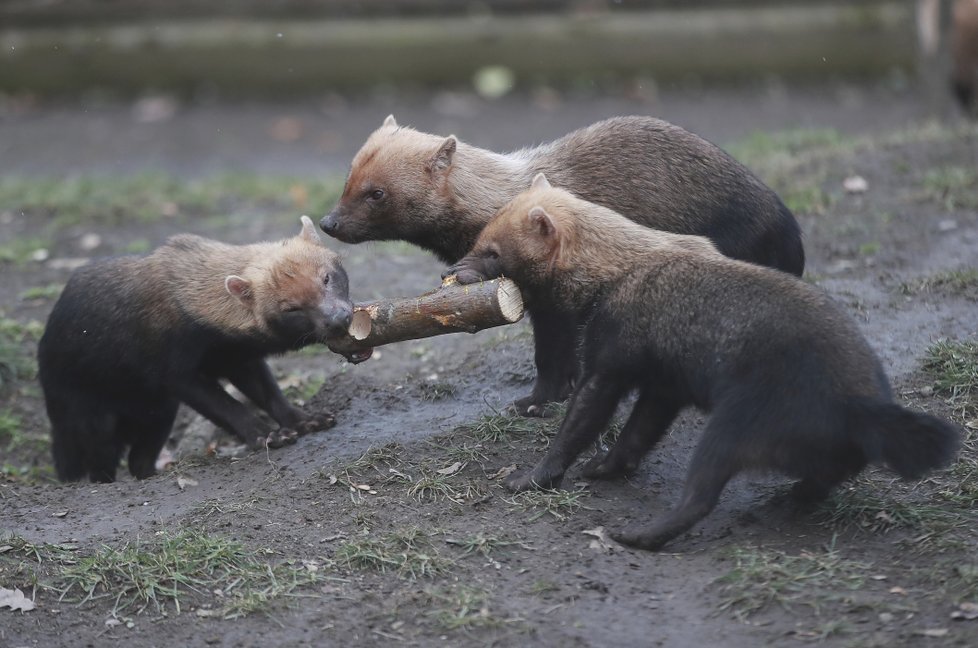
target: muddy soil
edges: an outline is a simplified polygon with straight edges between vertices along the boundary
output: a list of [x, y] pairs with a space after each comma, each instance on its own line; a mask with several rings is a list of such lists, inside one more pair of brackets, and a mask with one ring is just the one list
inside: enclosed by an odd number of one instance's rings
[[[561, 492], [541, 499], [515, 497], [500, 488], [500, 475], [529, 466], [542, 455], [559, 419], [528, 422], [506, 416], [506, 405], [527, 390], [533, 374], [530, 327], [525, 321], [511, 327], [393, 345], [355, 367], [326, 352], [296, 354], [273, 362], [283, 380], [317, 374], [324, 382], [304, 407], [335, 412], [337, 427], [268, 453], [184, 452], [164, 473], [139, 483], [124, 475], [115, 485], [57, 484], [41, 478], [0, 481], [0, 586], [24, 590], [38, 608], [24, 613], [0, 608], [0, 646], [353, 645], [750, 646], [819, 642], [841, 646], [977, 645], [978, 620], [951, 620], [961, 603], [977, 603], [976, 569], [978, 514], [971, 508], [946, 504], [946, 526], [897, 512], [929, 510], [954, 478], [945, 472], [919, 485], [903, 485], [874, 469], [816, 512], [798, 512], [782, 501], [788, 481], [774, 475], [745, 476], [731, 482], [710, 518], [657, 554], [632, 551], [604, 539], [601, 531], [662, 514], [678, 499], [687, 462], [705, 418], [686, 412], [635, 476], [623, 481], [587, 482], [572, 468]], [[835, 88], [792, 90], [763, 90], [582, 100], [516, 96], [498, 104], [442, 96], [455, 114], [430, 116], [425, 102], [378, 99], [341, 107], [221, 106], [182, 109], [160, 123], [136, 123], [128, 107], [34, 108], [8, 112], [0, 123], [3, 173], [130, 172], [154, 167], [184, 177], [233, 168], [275, 173], [341, 174], [352, 150], [389, 111], [402, 121], [503, 149], [539, 141], [613, 113], [657, 113], [726, 144], [755, 131], [834, 129], [842, 136], [747, 159], [781, 192], [795, 197], [808, 255], [807, 277], [846, 305], [882, 358], [902, 402], [966, 422], [936, 391], [921, 362], [937, 339], [978, 340], [978, 291], [973, 283], [952, 291], [929, 279], [978, 268], [978, 185], [978, 130], [958, 123], [924, 124], [925, 108], [908, 92]], [[186, 587], [181, 606], [121, 607], [110, 585], [88, 602], [52, 589], [65, 567], [108, 547], [174, 536], [189, 531], [232, 539], [275, 564], [290, 560], [306, 565], [316, 579], [240, 618], [224, 619], [221, 593]], [[227, 218], [77, 225], [57, 233], [50, 258], [82, 257], [81, 236], [100, 235], [99, 253], [121, 252], [134, 237], [157, 244], [174, 231], [189, 230], [235, 242], [290, 236], [298, 224], [245, 210]], [[423, 251], [396, 244], [347, 246], [329, 243], [343, 253], [355, 299], [418, 294], [437, 284], [441, 266]], [[65, 281], [68, 271], [41, 262], [3, 266], [0, 300], [6, 318], [43, 320], [52, 302], [19, 298], [28, 287]], [[0, 240], [30, 237], [44, 226], [37, 216], [8, 212], [0, 222]], [[40, 559], [23, 545], [70, 545], [69, 559]], [[0, 463], [49, 465], [48, 455], [19, 448]], [[25, 425], [43, 432], [47, 424], [35, 389]], [[855, 174], [866, 179], [867, 191], [849, 194], [842, 182]], [[940, 180], [949, 169], [965, 169], [962, 182]]]

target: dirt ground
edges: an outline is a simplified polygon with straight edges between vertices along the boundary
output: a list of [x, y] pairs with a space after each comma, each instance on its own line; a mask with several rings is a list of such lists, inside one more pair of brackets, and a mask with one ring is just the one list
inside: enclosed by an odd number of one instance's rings
[[[835, 646], [972, 646], [978, 644], [978, 460], [970, 440], [956, 465], [919, 483], [903, 484], [884, 470], [870, 470], [815, 512], [799, 513], [782, 501], [788, 482], [779, 476], [746, 476], [731, 482], [714, 514], [658, 555], [626, 549], [607, 539], [602, 531], [661, 514], [676, 501], [704, 415], [687, 411], [635, 476], [626, 480], [589, 483], [572, 468], [561, 491], [514, 496], [500, 488], [501, 477], [540, 458], [560, 419], [526, 420], [509, 416], [505, 406], [528, 389], [533, 373], [529, 324], [393, 345], [356, 367], [320, 348], [273, 361], [290, 397], [337, 414], [337, 427], [267, 454], [242, 452], [188, 415], [181, 417], [171, 450], [177, 459], [160, 475], [138, 483], [125, 475], [115, 485], [59, 484], [52, 478], [45, 418], [31, 358], [41, 324], [77, 258], [146, 250], [176, 231], [192, 231], [234, 242], [290, 236], [298, 229], [298, 213], [321, 214], [334, 199], [350, 154], [389, 111], [405, 122], [503, 150], [546, 139], [612, 114], [643, 113], [667, 117], [725, 146], [783, 194], [803, 225], [808, 263], [806, 277], [846, 305], [882, 358], [902, 403], [952, 418], [974, 437], [978, 411], [978, 129], [952, 118], [935, 123], [910, 89], [833, 87], [794, 89], [774, 85], [751, 89], [704, 90], [599, 98], [537, 93], [490, 103], [466, 95], [338, 100], [299, 106], [44, 106], [7, 102], [0, 118], [0, 396], [0, 588], [19, 588], [37, 607], [29, 612], [0, 608], [0, 646], [325, 645], [755, 646], [818, 643]], [[423, 251], [395, 243], [348, 246], [329, 243], [343, 254], [355, 299], [418, 294], [437, 284], [441, 266]]]

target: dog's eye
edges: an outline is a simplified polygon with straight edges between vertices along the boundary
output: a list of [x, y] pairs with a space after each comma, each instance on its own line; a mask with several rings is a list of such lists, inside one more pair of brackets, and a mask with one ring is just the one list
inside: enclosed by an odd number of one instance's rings
[[328, 286], [330, 282], [330, 277], [331, 276], [327, 275], [323, 278], [323, 284], [324, 286]]
[[385, 194], [384, 190], [380, 189], [375, 189], [368, 193], [368, 198], [374, 201], [378, 201], [384, 198], [386, 194]]
[[486, 254], [487, 258], [492, 259], [497, 259], [499, 258], [499, 254], [497, 250], [495, 249], [489, 249]]

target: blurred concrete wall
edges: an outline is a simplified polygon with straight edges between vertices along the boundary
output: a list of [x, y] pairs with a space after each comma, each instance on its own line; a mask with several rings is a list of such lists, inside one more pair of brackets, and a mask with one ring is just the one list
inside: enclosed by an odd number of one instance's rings
[[803, 80], [881, 75], [896, 69], [912, 71], [916, 57], [912, 4], [904, 1], [822, 2], [630, 0], [486, 0], [482, 2], [453, 2], [449, 0], [213, 0], [5, 0], [0, 3], [0, 92], [71, 96], [95, 87], [125, 95], [151, 90], [190, 94], [204, 90], [229, 95], [281, 96], [375, 87], [379, 84], [441, 85], [466, 84], [484, 74], [489, 86], [526, 83], [593, 84], [640, 78], [664, 82], [693, 79], [728, 81], [774, 75]]

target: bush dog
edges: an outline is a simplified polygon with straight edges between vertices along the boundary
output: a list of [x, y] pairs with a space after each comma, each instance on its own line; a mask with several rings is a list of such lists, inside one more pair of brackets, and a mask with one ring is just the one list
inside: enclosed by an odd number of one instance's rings
[[[297, 435], [333, 426], [332, 415], [308, 416], [285, 400], [264, 358], [345, 334], [352, 315], [347, 276], [336, 255], [323, 245], [312, 221], [304, 216], [300, 235], [280, 242], [233, 246], [190, 235], [177, 235], [146, 257], [123, 257], [95, 262], [74, 272], [52, 311], [38, 349], [39, 373], [52, 430], [52, 451], [58, 477], [65, 482], [87, 477], [96, 482], [114, 482], [118, 464], [128, 446], [128, 470], [139, 480], [155, 473], [155, 461], [169, 435], [180, 402], [192, 408], [251, 447], [275, 446], [294, 441]], [[226, 379], [281, 426], [270, 434], [258, 417], [222, 389], [218, 379]]]
[[792, 494], [808, 502], [825, 498], [834, 486], [860, 472], [869, 463], [883, 463], [910, 480], [951, 462], [960, 441], [955, 427], [933, 416], [907, 410], [894, 402], [882, 366], [853, 321], [821, 291], [787, 274], [725, 257], [685, 237], [641, 227], [611, 211], [550, 186], [544, 175], [538, 175], [530, 189], [505, 206], [481, 233], [470, 257], [493, 263], [531, 297], [558, 300], [587, 323], [583, 336], [583, 372], [557, 436], [545, 457], [529, 471], [509, 477], [507, 487], [516, 490], [557, 487], [570, 464], [605, 429], [623, 396], [637, 389], [637, 401], [616, 443], [605, 456], [596, 457], [585, 466], [585, 476], [605, 479], [632, 472], [667, 430], [680, 409], [693, 404], [712, 415], [692, 456], [680, 505], [652, 523], [631, 525], [613, 537], [625, 544], [656, 551], [712, 511], [728, 479], [745, 470], [774, 470], [798, 479]]

